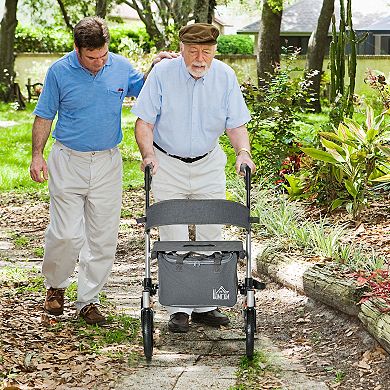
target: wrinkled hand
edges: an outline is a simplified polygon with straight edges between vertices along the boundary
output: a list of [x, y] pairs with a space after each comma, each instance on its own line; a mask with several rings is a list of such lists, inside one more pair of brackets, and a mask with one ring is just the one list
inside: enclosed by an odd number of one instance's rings
[[240, 176], [245, 176], [245, 172], [240, 171], [240, 168], [242, 164], [247, 164], [251, 170], [251, 173], [254, 174], [256, 170], [256, 167], [252, 160], [248, 154], [244, 152], [239, 154], [236, 159], [235, 167], [237, 174], [242, 175]]
[[180, 53], [170, 52], [164, 51], [160, 51], [153, 60], [152, 62], [153, 66], [159, 62], [163, 59], [171, 59], [176, 58], [180, 56]]
[[47, 180], [48, 180], [48, 170], [46, 162], [43, 157], [44, 156], [33, 156], [32, 161], [30, 165], [30, 175], [32, 179], [33, 180], [37, 182], [41, 183]]
[[141, 169], [144, 173], [146, 165], [152, 164], [153, 168], [152, 171], [152, 175], [156, 174], [157, 170], [159, 166], [158, 160], [157, 160], [156, 156], [151, 156], [149, 157], [145, 157], [142, 162], [141, 165]]

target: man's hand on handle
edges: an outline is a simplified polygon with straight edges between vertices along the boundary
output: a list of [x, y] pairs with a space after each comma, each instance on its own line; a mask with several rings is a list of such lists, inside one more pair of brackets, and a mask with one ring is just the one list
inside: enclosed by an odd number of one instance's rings
[[240, 176], [245, 176], [245, 172], [240, 171], [240, 168], [242, 164], [244, 164], [248, 165], [251, 170], [252, 174], [254, 174], [256, 170], [256, 167], [251, 158], [249, 154], [250, 153], [244, 152], [246, 151], [241, 151], [237, 156], [236, 160], [235, 167], [237, 174], [242, 175]]
[[142, 161], [141, 165], [141, 169], [144, 173], [145, 171], [145, 167], [150, 164], [152, 165], [152, 175], [155, 175], [157, 171], [159, 164], [157, 159], [155, 155], [149, 157], [145, 157]]

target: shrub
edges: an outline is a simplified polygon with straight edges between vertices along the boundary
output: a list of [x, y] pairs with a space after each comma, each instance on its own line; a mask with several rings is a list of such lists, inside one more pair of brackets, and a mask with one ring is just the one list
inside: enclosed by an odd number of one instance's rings
[[296, 121], [304, 106], [302, 103], [310, 98], [308, 87], [304, 80], [303, 76], [293, 77], [293, 73], [300, 70], [292, 65], [298, 53], [287, 54], [285, 65], [275, 69], [274, 73], [258, 87], [248, 83], [242, 85], [244, 98], [251, 113], [252, 120], [247, 125], [250, 138], [252, 153], [260, 175], [277, 177], [283, 160], [287, 157], [299, 152], [297, 146]]
[[73, 48], [73, 39], [72, 35], [69, 31], [62, 28], [37, 28], [17, 25], [15, 36], [15, 42], [14, 47], [16, 52], [39, 52], [52, 53], [56, 52], [58, 53], [71, 51]]
[[[38, 28], [18, 25], [15, 34], [15, 52], [55, 53], [61, 53], [73, 50], [73, 37], [71, 31], [59, 27], [47, 28]], [[136, 43], [141, 46], [144, 51], [150, 52], [150, 40], [148, 35], [144, 29], [133, 30], [125, 26], [110, 27], [111, 42], [110, 40], [110, 51], [117, 53], [120, 51], [120, 45], [123, 38], [131, 39]]]
[[139, 45], [144, 51], [149, 52], [151, 47], [150, 39], [145, 29], [141, 28], [137, 30], [134, 30], [128, 27], [124, 26], [116, 26], [110, 28], [110, 34], [111, 38], [110, 45], [110, 50], [115, 53], [120, 53], [120, 47], [122, 39], [126, 38], [130, 39]]
[[344, 123], [340, 123], [337, 129], [332, 132], [320, 132], [322, 146], [326, 150], [314, 148], [302, 148], [303, 152], [315, 159], [332, 165], [332, 172], [337, 182], [344, 185], [346, 191], [333, 201], [332, 210], [342, 206], [351, 214], [354, 220], [358, 221], [361, 213], [367, 204], [367, 189], [375, 182], [390, 182], [390, 147], [388, 143], [390, 132], [387, 126], [383, 124], [384, 113], [375, 119], [373, 109], [367, 106], [366, 120], [364, 125], [344, 117]]
[[254, 43], [252, 38], [247, 36], [241, 35], [223, 35], [218, 38], [217, 48], [218, 54], [253, 54]]

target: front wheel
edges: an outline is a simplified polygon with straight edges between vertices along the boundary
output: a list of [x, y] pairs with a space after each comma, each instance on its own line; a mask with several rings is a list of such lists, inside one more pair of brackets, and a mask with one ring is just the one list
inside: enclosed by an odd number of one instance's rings
[[149, 308], [145, 308], [141, 310], [141, 322], [143, 339], [144, 353], [147, 360], [151, 360], [153, 352], [153, 310]]
[[248, 359], [252, 359], [253, 358], [254, 350], [254, 337], [256, 330], [256, 309], [254, 308], [246, 308], [245, 311], [245, 322], [246, 344], [246, 355]]

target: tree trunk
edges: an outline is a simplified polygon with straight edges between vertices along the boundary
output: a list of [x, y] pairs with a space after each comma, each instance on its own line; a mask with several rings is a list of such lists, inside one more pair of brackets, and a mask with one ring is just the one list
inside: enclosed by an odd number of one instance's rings
[[212, 23], [214, 19], [214, 15], [215, 9], [217, 5], [217, 4], [216, 0], [209, 0], [208, 12], [207, 23], [211, 24]]
[[268, 3], [268, 0], [263, 0], [263, 6], [260, 25], [259, 38], [259, 43], [257, 59], [257, 74], [259, 82], [259, 85], [263, 84], [262, 80], [266, 80], [270, 78], [270, 74], [274, 73], [274, 68], [280, 64], [280, 30], [282, 15], [282, 10], [272, 9]]
[[96, 16], [98, 16], [104, 19], [105, 19], [107, 11], [107, 0], [96, 0]]
[[256, 261], [257, 269], [258, 272], [269, 276], [274, 280], [287, 287], [304, 295], [303, 278], [304, 273], [314, 264], [303, 261], [291, 260], [290, 258], [279, 253], [275, 253], [273, 256], [269, 256], [269, 258], [258, 257]]
[[387, 303], [380, 299], [376, 298], [365, 302], [361, 306], [361, 310], [358, 316], [367, 329], [383, 347], [390, 354], [390, 316], [388, 310], [389, 308]]
[[[312, 34], [309, 40], [307, 55], [306, 70], [305, 69], [306, 76], [306, 80], [312, 83], [310, 87], [310, 90], [314, 99], [309, 105], [316, 113], [321, 112], [320, 93], [320, 87], [322, 72], [323, 62], [328, 42], [329, 29], [331, 18], [334, 12], [334, 0], [323, 0], [322, 8], [319, 16], [316, 30]], [[313, 71], [318, 71], [314, 75]]]
[[166, 47], [165, 37], [163, 35], [161, 31], [160, 31], [154, 18], [154, 14], [151, 8], [151, 1], [141, 0], [140, 4], [137, 0], [124, 0], [119, 3], [125, 3], [136, 11], [141, 20], [144, 24], [147, 32], [149, 36], [153, 42], [158, 51]]
[[14, 50], [15, 30], [18, 22], [16, 17], [18, 0], [6, 0], [5, 5], [5, 9], [3, 19], [1, 23], [0, 40], [0, 99], [6, 102], [12, 101], [14, 97], [14, 91], [13, 84], [15, 75], [14, 72], [14, 65], [15, 61]]
[[194, 14], [195, 22], [198, 23], [208, 23], [209, 5], [209, 0], [196, 0], [194, 7]]
[[351, 279], [343, 279], [326, 269], [320, 265], [316, 265], [304, 272], [303, 279], [304, 292], [306, 296], [308, 296], [350, 315], [356, 316], [359, 312], [359, 307], [356, 305], [360, 298], [360, 293], [356, 286], [356, 282]]
[[275, 254], [267, 259], [262, 258], [261, 256], [257, 258], [257, 268], [258, 272], [269, 276], [275, 281], [291, 289], [339, 310], [347, 314], [356, 316], [359, 312], [359, 307], [356, 305], [360, 298], [362, 291], [357, 289], [355, 281], [338, 277], [333, 273], [320, 265], [309, 262], [303, 260], [291, 259], [287, 256], [279, 254]]
[[216, 0], [196, 0], [194, 6], [194, 13], [193, 11], [195, 23], [207, 23], [211, 24], [213, 21], [214, 17], [214, 13], [216, 5]]

